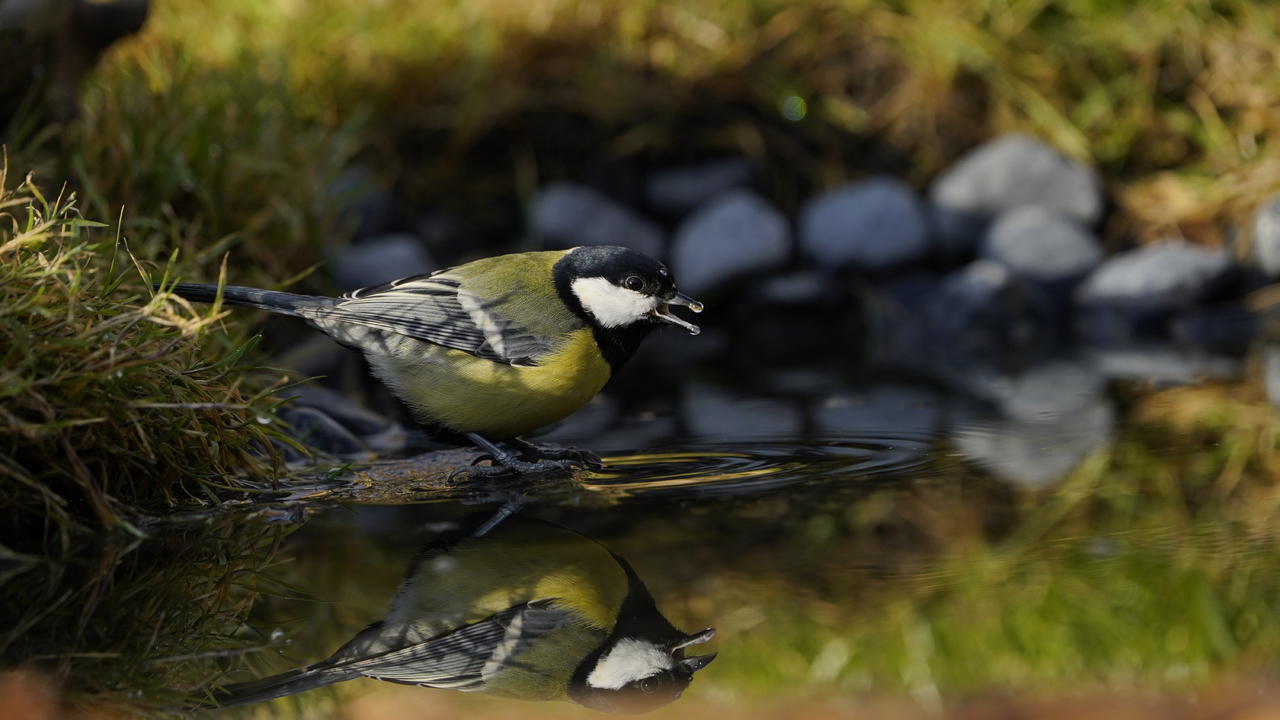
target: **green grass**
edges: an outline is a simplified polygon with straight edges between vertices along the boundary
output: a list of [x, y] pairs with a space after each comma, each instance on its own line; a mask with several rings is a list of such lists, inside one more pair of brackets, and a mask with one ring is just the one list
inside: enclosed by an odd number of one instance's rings
[[16, 182], [0, 168], [0, 427], [0, 505], [8, 519], [3, 542], [26, 551], [68, 546], [72, 527], [122, 528], [135, 533], [147, 514], [164, 512], [179, 505], [212, 501], [217, 488], [234, 486], [245, 478], [267, 481], [283, 474], [270, 441], [278, 436], [271, 424], [276, 400], [267, 389], [248, 388], [240, 362], [245, 346], [209, 359], [205, 341], [224, 314], [217, 305], [198, 310], [165, 294], [152, 295], [148, 282], [165, 280], [173, 268], [144, 266], [131, 257], [117, 228], [81, 218], [72, 192], [46, 196], [28, 179]]

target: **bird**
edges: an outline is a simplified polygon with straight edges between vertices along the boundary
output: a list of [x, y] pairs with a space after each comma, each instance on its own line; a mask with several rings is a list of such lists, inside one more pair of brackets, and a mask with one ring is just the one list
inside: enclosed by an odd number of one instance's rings
[[222, 708], [269, 700], [360, 677], [527, 700], [567, 700], [601, 711], [617, 713], [645, 712], [675, 701], [717, 653], [686, 657], [685, 650], [714, 638], [713, 627], [694, 633], [681, 632], [658, 610], [654, 598], [629, 563], [594, 540], [563, 527], [532, 518], [516, 518], [483, 535], [458, 532], [437, 538], [417, 553], [383, 617], [353, 637], [326, 660], [264, 679], [225, 686], [191, 709]]
[[190, 301], [223, 303], [298, 317], [340, 343], [363, 352], [374, 375], [406, 406], [415, 420], [438, 437], [465, 438], [484, 452], [491, 465], [471, 468], [476, 474], [546, 473], [584, 465], [600, 467], [599, 457], [583, 450], [530, 443], [521, 436], [565, 418], [590, 401], [625, 364], [651, 329], [670, 324], [697, 335], [700, 327], [670, 312], [673, 304], [701, 313], [703, 305], [678, 291], [673, 275], [663, 264], [635, 250], [613, 246], [585, 246], [564, 250], [515, 253], [479, 259], [446, 269], [359, 289], [335, 298], [244, 287], [179, 282], [152, 286]]

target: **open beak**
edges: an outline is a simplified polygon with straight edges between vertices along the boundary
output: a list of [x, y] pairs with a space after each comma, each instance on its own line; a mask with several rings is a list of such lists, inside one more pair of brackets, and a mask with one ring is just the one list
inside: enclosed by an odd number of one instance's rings
[[715, 635], [715, 628], [707, 628], [695, 634], [688, 636], [683, 640], [672, 646], [672, 652], [676, 657], [679, 666], [690, 673], [694, 673], [709, 664], [718, 654], [712, 653], [691, 657], [683, 657], [683, 650], [691, 646], [704, 643], [712, 639]]
[[682, 327], [691, 334], [696, 335], [700, 333], [700, 328], [696, 325], [685, 320], [675, 315], [670, 312], [670, 305], [678, 305], [686, 307], [696, 313], [700, 313], [703, 309], [703, 304], [677, 291], [671, 297], [665, 298], [663, 302], [651, 311], [652, 315], [659, 320]]

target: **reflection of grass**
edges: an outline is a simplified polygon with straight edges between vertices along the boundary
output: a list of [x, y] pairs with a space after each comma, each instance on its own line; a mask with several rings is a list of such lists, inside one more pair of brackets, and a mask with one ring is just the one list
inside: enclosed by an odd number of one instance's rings
[[3, 356], [0, 387], [0, 504], [8, 517], [4, 542], [29, 550], [40, 547], [41, 539], [65, 547], [68, 526], [86, 520], [101, 527], [128, 527], [136, 509], [154, 512], [179, 500], [204, 497], [213, 485], [231, 483], [244, 472], [263, 480], [275, 474], [270, 459], [257, 456], [274, 434], [256, 419], [269, 420], [271, 398], [241, 391], [235, 351], [210, 364], [203, 360], [199, 340], [221, 315], [217, 306], [202, 314], [142, 291], [143, 280], [126, 252], [116, 250], [116, 238], [80, 218], [69, 195], [47, 199], [29, 182], [12, 189], [0, 168], [0, 352]]

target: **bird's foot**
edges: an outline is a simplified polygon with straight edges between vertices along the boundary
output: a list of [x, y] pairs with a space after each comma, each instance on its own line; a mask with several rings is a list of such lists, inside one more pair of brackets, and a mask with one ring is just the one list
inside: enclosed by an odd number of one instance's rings
[[[456, 469], [449, 476], [450, 481], [464, 475], [470, 480], [478, 480], [503, 479], [517, 477], [568, 476], [582, 465], [568, 460], [544, 459], [531, 462], [523, 460], [513, 455], [497, 458], [490, 454], [484, 454], [476, 458], [470, 466]], [[491, 463], [487, 465], [479, 464], [486, 461]]]
[[510, 443], [522, 457], [535, 460], [567, 461], [591, 470], [603, 469], [604, 465], [599, 455], [584, 449], [548, 443], [535, 443], [515, 437]]

